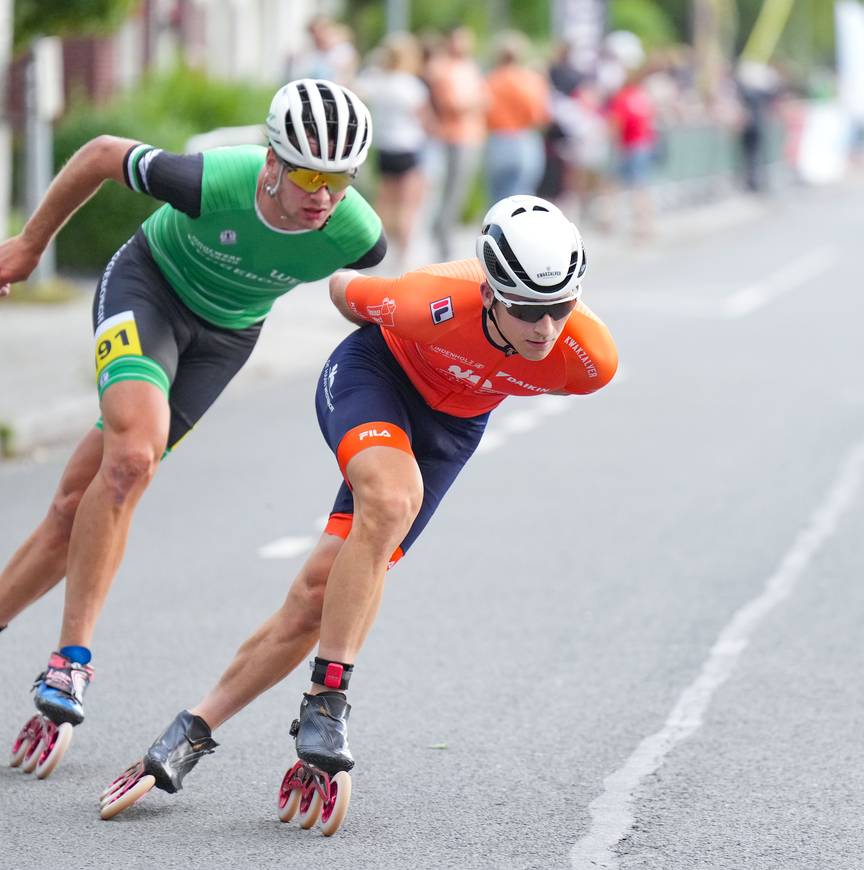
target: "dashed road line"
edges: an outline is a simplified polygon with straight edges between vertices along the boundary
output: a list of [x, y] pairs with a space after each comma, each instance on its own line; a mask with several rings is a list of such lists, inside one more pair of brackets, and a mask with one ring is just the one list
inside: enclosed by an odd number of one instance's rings
[[825, 246], [809, 252], [784, 265], [766, 278], [740, 290], [724, 300], [722, 311], [723, 317], [734, 318], [746, 316], [774, 301], [784, 294], [796, 289], [829, 270], [837, 262], [837, 250], [830, 246]]
[[259, 548], [258, 553], [259, 557], [265, 559], [290, 559], [311, 549], [317, 539], [308, 536], [300, 537], [283, 537]]

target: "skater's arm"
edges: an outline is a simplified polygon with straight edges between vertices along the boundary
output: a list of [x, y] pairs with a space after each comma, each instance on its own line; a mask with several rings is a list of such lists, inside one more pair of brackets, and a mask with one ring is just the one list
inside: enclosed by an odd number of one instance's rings
[[45, 195], [20, 234], [0, 244], [0, 296], [8, 295], [11, 283], [24, 280], [32, 273], [49, 242], [66, 222], [99, 188], [103, 182], [110, 179], [125, 185], [123, 170], [124, 156], [137, 142], [123, 138], [104, 135], [91, 140], [75, 153], [54, 179]]
[[612, 380], [618, 368], [618, 357], [616, 345], [607, 327], [581, 300], [570, 316], [559, 340], [559, 345], [564, 356], [566, 376], [561, 392], [568, 394], [586, 395], [599, 390]]
[[329, 282], [330, 298], [337, 310], [349, 321], [358, 325], [364, 325], [369, 321], [360, 316], [351, 306], [346, 299], [347, 286], [351, 281], [359, 276], [357, 272], [352, 270], [341, 270], [332, 275]]

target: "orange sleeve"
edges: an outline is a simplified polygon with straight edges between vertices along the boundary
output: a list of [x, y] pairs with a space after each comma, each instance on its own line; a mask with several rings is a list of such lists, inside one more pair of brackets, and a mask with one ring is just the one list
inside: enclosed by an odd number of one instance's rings
[[566, 372], [566, 381], [562, 392], [574, 394], [588, 394], [598, 390], [610, 382], [614, 376], [618, 365], [617, 349], [608, 328], [584, 303], [580, 302], [569, 319], [559, 342], [565, 360]]
[[481, 304], [480, 283], [485, 279], [477, 260], [466, 260], [426, 267], [420, 270], [409, 272], [398, 278], [381, 278], [361, 275], [351, 280], [346, 289], [346, 300], [351, 310], [364, 319], [377, 324], [402, 338], [423, 342], [438, 341], [459, 323], [464, 323], [464, 314], [478, 311]]

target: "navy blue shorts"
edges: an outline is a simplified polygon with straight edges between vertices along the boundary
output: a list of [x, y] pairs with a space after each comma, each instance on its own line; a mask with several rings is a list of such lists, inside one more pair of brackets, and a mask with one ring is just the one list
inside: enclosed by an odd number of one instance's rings
[[[325, 364], [316, 392], [316, 409], [321, 430], [330, 448], [336, 455], [345, 434], [356, 427], [373, 422], [389, 422], [406, 433], [423, 479], [424, 490], [421, 508], [401, 546], [403, 554], [423, 530], [461, 469], [475, 450], [484, 432], [489, 413], [470, 418], [460, 418], [433, 410], [415, 388], [388, 348], [377, 325], [360, 327], [339, 344]], [[353, 515], [353, 495], [344, 480], [333, 505], [332, 514]]]

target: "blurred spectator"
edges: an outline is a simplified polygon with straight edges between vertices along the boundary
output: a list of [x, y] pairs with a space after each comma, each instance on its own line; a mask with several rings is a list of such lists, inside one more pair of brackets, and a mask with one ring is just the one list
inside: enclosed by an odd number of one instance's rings
[[630, 75], [623, 86], [611, 99], [608, 106], [608, 113], [617, 147], [618, 176], [625, 190], [629, 191], [632, 211], [632, 229], [634, 237], [643, 240], [650, 238], [653, 231], [653, 214], [651, 196], [647, 186], [650, 182], [655, 158], [656, 136], [653, 106], [646, 90], [642, 86], [639, 72]]
[[421, 47], [416, 38], [408, 33], [388, 35], [377, 51], [376, 65], [360, 74], [356, 88], [370, 109], [373, 119], [375, 144], [378, 159], [379, 183], [375, 207], [382, 221], [391, 246], [390, 253], [398, 260], [394, 268], [398, 271], [403, 270], [415, 226], [417, 214], [423, 200], [425, 181], [421, 163], [422, 152], [427, 140], [427, 131], [433, 122], [428, 88], [419, 76], [422, 60]]
[[598, 87], [610, 97], [622, 88], [630, 74], [644, 65], [645, 54], [640, 38], [629, 31], [613, 31], [604, 38], [598, 62], [597, 75]]
[[656, 138], [655, 109], [642, 81], [648, 72], [644, 64], [644, 53], [637, 37], [626, 32], [616, 32], [608, 35], [606, 46], [609, 55], [619, 63], [625, 77], [622, 85], [610, 98], [607, 109], [611, 132], [616, 146], [617, 171], [620, 182], [630, 196], [632, 235], [638, 240], [649, 239], [653, 233], [653, 212], [651, 195], [648, 189], [655, 160]]
[[652, 53], [646, 62], [642, 83], [653, 105], [656, 119], [659, 125], [669, 125], [686, 121], [692, 106], [682, 88], [683, 80], [680, 69], [680, 54], [675, 47]]
[[548, 199], [559, 201], [572, 190], [572, 175], [567, 153], [570, 149], [570, 131], [568, 123], [572, 98], [582, 77], [572, 61], [572, 53], [570, 43], [564, 40], [556, 46], [548, 70], [548, 78], [551, 86], [549, 104], [551, 118], [546, 128], [544, 139], [545, 151], [545, 170], [538, 189], [538, 195]]
[[438, 245], [441, 261], [451, 259], [452, 231], [461, 219], [463, 209], [472, 186], [485, 136], [485, 117], [486, 97], [483, 76], [473, 56], [474, 34], [467, 28], [457, 27], [447, 34], [442, 51], [432, 54], [426, 72], [435, 119], [435, 136], [441, 152], [440, 161], [439, 201], [433, 217], [432, 232]]
[[530, 43], [523, 34], [513, 31], [498, 35], [494, 52], [494, 67], [486, 79], [488, 102], [486, 117], [488, 133], [486, 159], [487, 191], [491, 204], [514, 194], [535, 194], [545, 167], [545, 152], [541, 130], [549, 121], [549, 87], [543, 75], [524, 64]]
[[312, 42], [312, 48], [290, 59], [286, 80], [300, 78], [325, 79], [350, 86], [358, 69], [359, 57], [354, 45], [352, 31], [348, 26], [334, 21], [327, 16], [319, 15], [312, 18], [306, 29]]
[[744, 117], [739, 136], [742, 159], [743, 182], [745, 187], [752, 192], [762, 191], [765, 187], [765, 148], [769, 116], [772, 104], [779, 95], [781, 83], [779, 75], [770, 66], [759, 62], [744, 60], [738, 64], [736, 79]]
[[609, 188], [607, 177], [610, 167], [611, 146], [609, 128], [604, 109], [603, 94], [595, 77], [585, 74], [570, 97], [559, 95], [553, 99], [553, 111], [563, 135], [557, 145], [564, 169], [561, 197], [575, 196], [576, 201], [568, 208], [581, 220], [590, 209], [595, 199]]
[[582, 75], [573, 61], [573, 50], [570, 42], [565, 40], [559, 43], [554, 50], [548, 73], [550, 83], [555, 92], [568, 96], [572, 95], [580, 83]]

